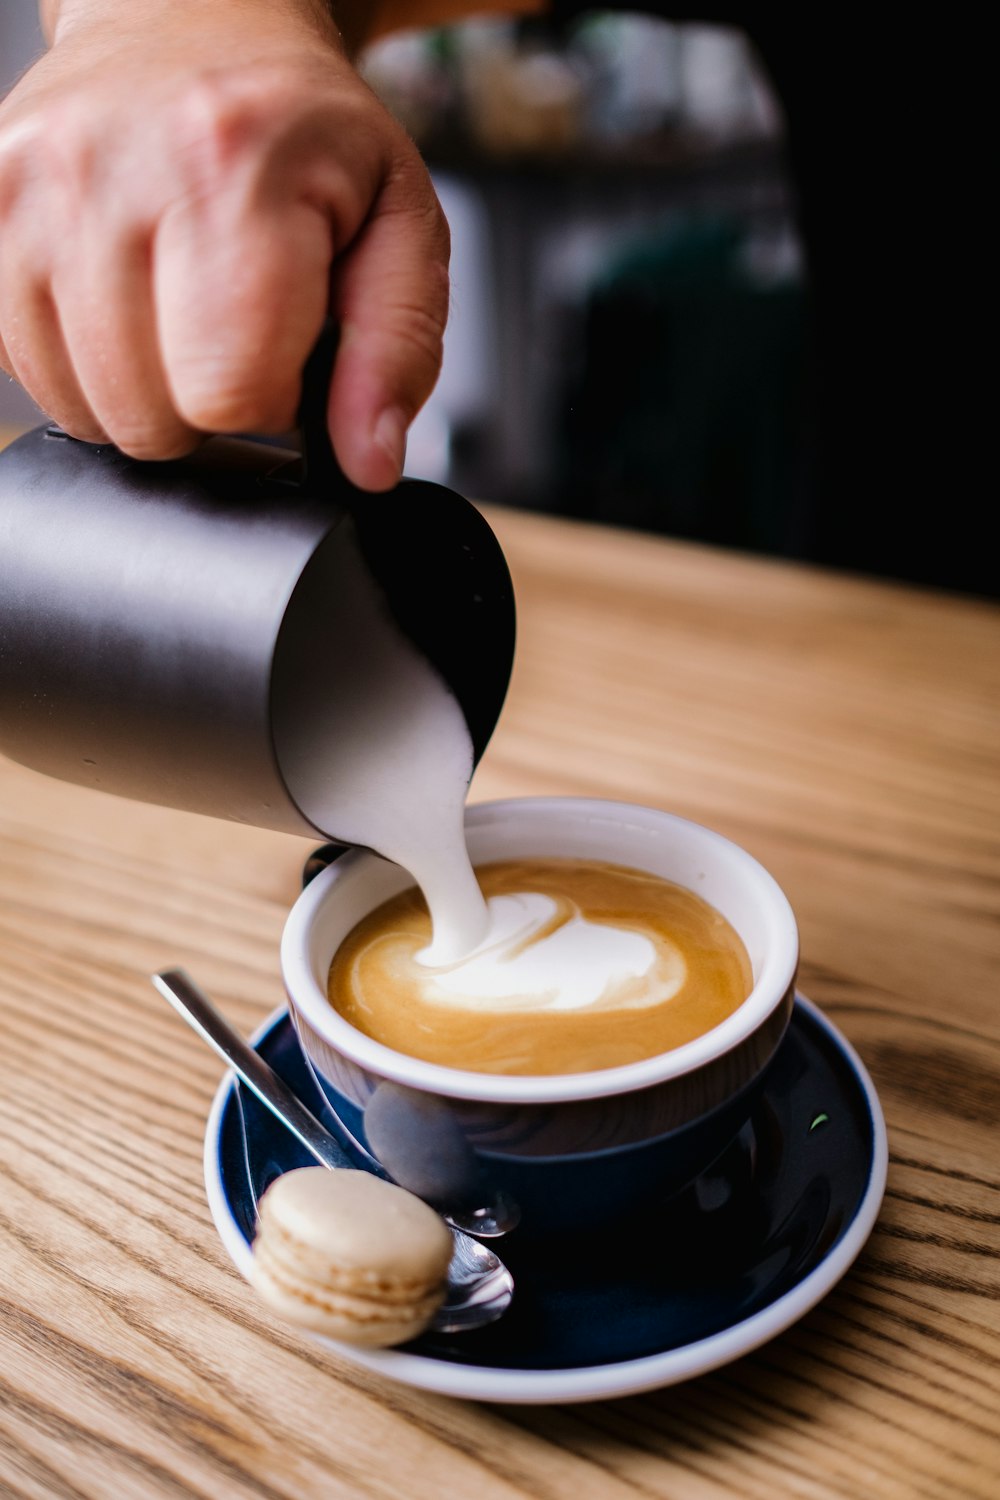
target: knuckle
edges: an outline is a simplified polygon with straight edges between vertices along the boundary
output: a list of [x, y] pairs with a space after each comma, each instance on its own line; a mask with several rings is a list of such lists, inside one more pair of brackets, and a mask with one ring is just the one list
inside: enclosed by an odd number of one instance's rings
[[439, 321], [442, 333], [446, 324], [450, 302], [450, 294], [451, 286], [448, 260], [446, 255], [445, 258], [431, 260], [426, 267], [426, 278], [430, 304], [434, 315]]
[[116, 447], [129, 456], [140, 461], [162, 461], [181, 457], [190, 452], [197, 445], [197, 438], [185, 427], [172, 423], [157, 425], [137, 421], [129, 424], [114, 423], [109, 430], [109, 435]]
[[192, 79], [177, 100], [175, 122], [177, 133], [196, 169], [212, 178], [226, 172], [242, 160], [286, 122], [296, 104], [281, 68], [259, 67], [242, 73], [221, 69], [204, 72]]
[[0, 217], [7, 217], [21, 193], [23, 182], [22, 150], [10, 140], [10, 132], [0, 135]]
[[242, 156], [258, 134], [258, 108], [248, 92], [228, 75], [213, 73], [196, 78], [185, 88], [175, 107], [178, 138], [186, 145], [189, 157], [206, 175], [224, 171]]
[[438, 379], [444, 359], [444, 338], [441, 325], [422, 308], [400, 308], [390, 325], [391, 335], [403, 360], [398, 364], [409, 369], [409, 381], [418, 399], [422, 399]]
[[95, 137], [87, 110], [82, 108], [75, 97], [50, 103], [45, 114], [44, 129], [37, 142], [36, 151], [43, 160], [45, 172], [51, 174], [67, 189], [86, 192], [93, 184], [104, 163], [104, 156]]
[[7, 216], [22, 197], [27, 187], [41, 176], [39, 160], [45, 144], [44, 135], [37, 120], [22, 118], [0, 129], [0, 215]]
[[411, 302], [399, 304], [394, 308], [390, 323], [393, 336], [407, 350], [421, 369], [431, 368], [435, 377], [439, 373], [443, 357], [443, 341], [447, 315], [447, 300], [443, 304], [436, 297], [426, 304]]
[[188, 380], [179, 394], [178, 403], [182, 416], [192, 426], [202, 431], [235, 433], [256, 431], [275, 426], [278, 420], [275, 401], [251, 383], [227, 378], [212, 380], [200, 374], [196, 379]]
[[440, 258], [442, 271], [446, 279], [451, 247], [451, 233], [449, 223], [436, 197], [424, 210], [426, 220], [428, 239], [434, 254]]
[[410, 159], [405, 153], [396, 163], [389, 186], [391, 208], [386, 209], [405, 218], [431, 254], [439, 258], [447, 265], [450, 256], [451, 240], [450, 226], [436, 193], [426, 166], [420, 158]]

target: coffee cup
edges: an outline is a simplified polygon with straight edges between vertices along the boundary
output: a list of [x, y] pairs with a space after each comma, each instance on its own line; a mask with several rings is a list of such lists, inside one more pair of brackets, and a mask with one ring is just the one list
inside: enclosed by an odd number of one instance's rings
[[353, 1026], [329, 1004], [326, 982], [334, 955], [358, 921], [414, 882], [405, 870], [367, 851], [353, 849], [316, 875], [299, 895], [285, 923], [280, 962], [293, 1024], [316, 1083], [330, 1111], [329, 1121], [356, 1162], [397, 1182], [462, 1223], [533, 1233], [589, 1230], [679, 1192], [723, 1152], [748, 1119], [791, 1014], [798, 961], [798, 931], [792, 907], [774, 878], [748, 851], [707, 827], [659, 809], [607, 800], [539, 797], [474, 804], [465, 809], [466, 842], [474, 866], [504, 860], [557, 859], [599, 861], [649, 873], [699, 895], [732, 926], [745, 948], [752, 977], [748, 995], [725, 1019], [677, 1047], [622, 1065], [547, 1074], [492, 1073], [444, 1066], [386, 1046]]

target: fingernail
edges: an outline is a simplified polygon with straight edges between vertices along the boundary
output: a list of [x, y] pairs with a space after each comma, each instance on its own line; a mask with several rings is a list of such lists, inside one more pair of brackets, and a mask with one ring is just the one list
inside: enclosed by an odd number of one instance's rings
[[397, 473], [401, 473], [405, 458], [407, 429], [408, 425], [404, 412], [399, 408], [394, 407], [384, 410], [377, 420], [373, 432], [373, 442], [391, 461]]

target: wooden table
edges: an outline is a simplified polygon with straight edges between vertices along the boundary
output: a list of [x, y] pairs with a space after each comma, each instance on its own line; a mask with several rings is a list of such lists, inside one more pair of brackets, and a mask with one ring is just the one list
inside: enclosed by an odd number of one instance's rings
[[565, 1500], [995, 1496], [1000, 1490], [997, 1262], [1000, 1203], [1000, 927], [997, 920], [1000, 813], [1000, 608], [965, 600], [514, 513], [491, 515], [510, 559], [519, 598], [520, 648], [507, 709], [473, 785], [473, 800], [530, 793], [591, 794], [648, 802], [707, 822], [747, 846], [783, 883], [802, 925], [802, 987], [851, 1039], [872, 1072], [887, 1114], [891, 1152], [888, 1194], [872, 1239], [844, 1280], [802, 1321], [754, 1354], [690, 1383], [616, 1401], [568, 1407], [483, 1407], [384, 1382], [296, 1335], [259, 1308], [222, 1249], [206, 1206], [201, 1159], [206, 1114], [221, 1071], [215, 1059], [153, 992], [147, 975], [166, 963], [186, 964], [246, 1032], [279, 1004], [278, 939], [308, 845], [304, 841], [103, 797], [0, 763], [0, 1495], [36, 1499], [388, 1497]]

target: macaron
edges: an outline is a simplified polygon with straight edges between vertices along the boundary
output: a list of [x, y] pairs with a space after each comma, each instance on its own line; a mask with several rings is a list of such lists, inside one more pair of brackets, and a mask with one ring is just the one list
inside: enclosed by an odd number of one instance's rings
[[352, 1344], [382, 1348], [406, 1342], [425, 1330], [443, 1301], [453, 1246], [451, 1233], [438, 1214], [414, 1194], [364, 1171], [319, 1167], [294, 1169], [276, 1178], [260, 1199], [250, 1280], [263, 1301], [287, 1319], [314, 1332]]

